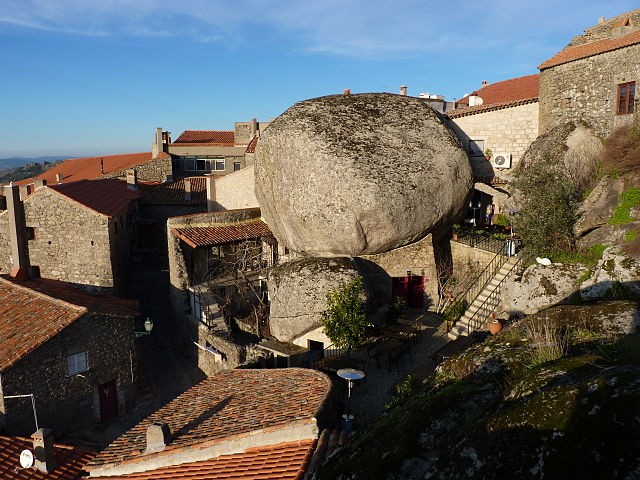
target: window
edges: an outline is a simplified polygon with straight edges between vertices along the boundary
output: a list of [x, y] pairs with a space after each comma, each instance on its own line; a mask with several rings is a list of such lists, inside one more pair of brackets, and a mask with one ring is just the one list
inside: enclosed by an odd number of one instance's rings
[[468, 148], [468, 152], [470, 156], [483, 156], [484, 154], [484, 140], [469, 140]]
[[222, 159], [214, 159], [212, 160], [211, 169], [217, 171], [224, 171], [225, 169], [225, 160], [224, 158]]
[[635, 83], [636, 82], [629, 82], [627, 83], [619, 84], [618, 87], [617, 114], [629, 114], [634, 112]]
[[240, 170], [241, 168], [241, 163], [239, 162], [234, 162], [233, 165], [233, 170], [236, 171]]
[[36, 227], [26, 227], [26, 239], [29, 240], [35, 240], [37, 237], [37, 232]]
[[67, 356], [67, 369], [69, 375], [74, 375], [88, 370], [88, 360], [86, 352], [80, 352]]

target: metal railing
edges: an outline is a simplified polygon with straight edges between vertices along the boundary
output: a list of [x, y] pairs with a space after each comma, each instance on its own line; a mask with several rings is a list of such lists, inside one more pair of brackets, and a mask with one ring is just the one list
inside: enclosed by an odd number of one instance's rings
[[466, 231], [462, 231], [458, 233], [458, 242], [474, 248], [478, 248], [495, 253], [500, 253], [505, 251], [505, 238], [495, 238], [495, 234], [491, 234], [482, 230], [474, 230], [470, 231]]
[[456, 297], [454, 301], [444, 309], [442, 313], [447, 322], [447, 331], [450, 331], [452, 327], [462, 314], [463, 315], [467, 308], [482, 291], [504, 264], [505, 264], [509, 257], [503, 254], [507, 247], [506, 242], [502, 241], [501, 246], [496, 254], [488, 264], [472, 282], [468, 289]]
[[471, 316], [468, 321], [469, 334], [477, 330], [484, 329], [487, 319], [495, 312], [495, 308], [500, 304], [500, 291], [502, 285], [510, 274], [522, 260], [520, 256], [517, 261], [512, 265], [488, 296], [478, 308]]

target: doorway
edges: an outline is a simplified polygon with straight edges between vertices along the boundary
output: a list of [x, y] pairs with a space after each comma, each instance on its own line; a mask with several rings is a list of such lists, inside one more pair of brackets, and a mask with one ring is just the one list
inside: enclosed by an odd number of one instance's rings
[[118, 416], [118, 408], [117, 389], [116, 380], [112, 380], [103, 384], [99, 385], [98, 389], [99, 393], [100, 413], [101, 422], [104, 423], [110, 421]]

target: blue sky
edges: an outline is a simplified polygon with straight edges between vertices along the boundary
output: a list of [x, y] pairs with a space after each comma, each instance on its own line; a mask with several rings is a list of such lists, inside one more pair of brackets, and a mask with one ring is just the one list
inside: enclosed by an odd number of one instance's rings
[[149, 151], [156, 126], [171, 131], [174, 139], [184, 129], [232, 129], [234, 121], [267, 120], [278, 115], [299, 100], [350, 90], [354, 93], [388, 91], [397, 93], [400, 85], [408, 85], [410, 96], [425, 92], [458, 98], [480, 86], [482, 79], [492, 82], [538, 72], [536, 66], [565, 46], [571, 38], [597, 22], [598, 16], [609, 18], [638, 7], [636, 1], [545, 0], [529, 1], [507, 0], [232, 0], [1, 0], [0, 5], [0, 155], [89, 155]]

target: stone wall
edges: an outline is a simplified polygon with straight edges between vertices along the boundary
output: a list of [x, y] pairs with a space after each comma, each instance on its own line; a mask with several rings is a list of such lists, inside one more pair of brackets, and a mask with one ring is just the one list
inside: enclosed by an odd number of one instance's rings
[[538, 135], [538, 101], [522, 105], [453, 118], [449, 124], [459, 138], [464, 148], [469, 152], [469, 140], [484, 140], [484, 150], [490, 149], [494, 155], [501, 153], [510, 153], [512, 157], [512, 168], [516, 166], [526, 150]]
[[223, 210], [228, 210], [250, 208], [256, 208], [259, 206], [254, 191], [255, 187], [254, 166], [250, 166], [220, 178], [215, 179], [216, 209]]
[[459, 242], [451, 241], [450, 244], [453, 263], [454, 274], [457, 272], [475, 272], [479, 274], [491, 261], [495, 256], [497, 254], [477, 248], [474, 248]]
[[158, 248], [165, 253], [167, 246], [167, 222], [169, 218], [206, 212], [206, 205], [199, 206], [179, 205], [147, 205], [141, 204], [138, 208], [138, 216], [145, 219], [154, 220], [155, 224], [148, 226], [139, 226], [137, 231], [138, 233], [138, 246], [145, 248]]
[[111, 260], [109, 218], [70, 200], [48, 188], [42, 188], [24, 201], [26, 226], [34, 228], [36, 238], [28, 241], [29, 256], [31, 265], [39, 267], [41, 276], [81, 285], [109, 288], [114, 288], [114, 274]]
[[0, 273], [9, 273], [11, 270], [11, 247], [9, 241], [9, 222], [7, 209], [0, 212]]
[[[102, 314], [88, 313], [4, 371], [0, 376], [4, 395], [35, 394], [37, 413], [40, 426], [52, 428], [56, 436], [74, 431], [100, 422], [100, 411], [97, 386], [116, 379], [118, 394], [118, 414], [124, 414], [135, 398], [135, 384], [132, 380], [132, 370], [136, 372], [136, 362], [133, 331], [133, 319], [129, 317], [118, 317]], [[35, 429], [30, 399], [13, 399], [4, 401], [7, 434], [30, 435]], [[68, 375], [67, 355], [85, 351], [88, 355], [89, 369], [79, 375]]]
[[[594, 130], [597, 135], [603, 138], [608, 136], [616, 127], [633, 122], [633, 114], [617, 115], [617, 93], [619, 84], [633, 81], [640, 84], [640, 45], [631, 46], [542, 70], [540, 77], [540, 134], [546, 133], [554, 127], [572, 121], [581, 121]], [[640, 106], [636, 100], [636, 116]]]
[[[132, 167], [136, 170], [138, 180], [147, 181], [164, 182], [168, 175], [173, 175], [172, 166], [172, 161], [169, 155], [164, 156]], [[118, 170], [102, 175], [102, 178], [117, 178], [119, 177], [126, 178], [126, 170]]]
[[[411, 271], [413, 275], [423, 275], [425, 295], [433, 299], [437, 293], [436, 268], [431, 233], [420, 241], [381, 254], [358, 257], [365, 261], [365, 263], [359, 261], [359, 266], [365, 270], [368, 278], [374, 289], [374, 295], [388, 302], [391, 298], [391, 277], [407, 277], [407, 271]], [[367, 267], [366, 262], [371, 262], [381, 268], [378, 269]]]

